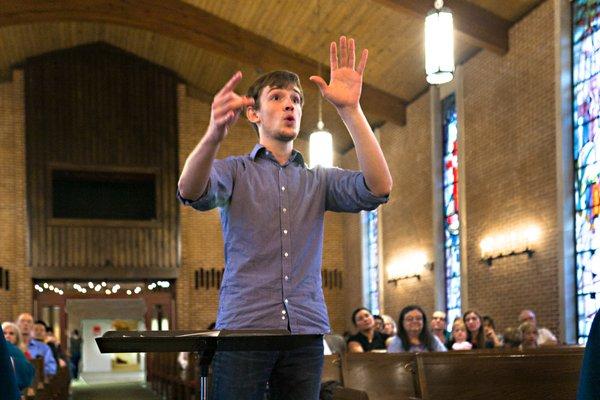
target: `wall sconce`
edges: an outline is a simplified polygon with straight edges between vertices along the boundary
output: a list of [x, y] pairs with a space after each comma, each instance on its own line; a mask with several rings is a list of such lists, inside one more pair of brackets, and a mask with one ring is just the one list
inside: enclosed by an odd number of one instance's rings
[[514, 256], [523, 254], [527, 254], [528, 258], [531, 258], [535, 252], [533, 245], [538, 242], [540, 235], [540, 229], [535, 226], [530, 226], [520, 230], [516, 230], [509, 233], [496, 236], [490, 236], [483, 239], [480, 244], [481, 252], [481, 260], [491, 267], [494, 260], [506, 257]]
[[424, 253], [419, 252], [411, 254], [400, 260], [392, 263], [388, 269], [388, 283], [393, 283], [397, 288], [397, 281], [416, 277], [419, 281], [421, 278], [421, 273], [423, 269], [433, 270], [434, 266], [434, 262], [427, 262], [427, 259]]

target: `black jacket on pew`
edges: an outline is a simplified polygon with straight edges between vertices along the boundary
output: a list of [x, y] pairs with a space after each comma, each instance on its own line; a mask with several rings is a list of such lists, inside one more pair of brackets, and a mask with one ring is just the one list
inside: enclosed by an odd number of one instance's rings
[[585, 351], [580, 375], [580, 379], [577, 397], [577, 400], [600, 400], [600, 310], [596, 314], [591, 327]]

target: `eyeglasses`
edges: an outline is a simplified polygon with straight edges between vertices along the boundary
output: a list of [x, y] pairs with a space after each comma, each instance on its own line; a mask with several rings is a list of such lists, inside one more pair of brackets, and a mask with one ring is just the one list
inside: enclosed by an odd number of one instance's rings
[[436, 320], [444, 321], [447, 319], [444, 317], [434, 317], [431, 319]]

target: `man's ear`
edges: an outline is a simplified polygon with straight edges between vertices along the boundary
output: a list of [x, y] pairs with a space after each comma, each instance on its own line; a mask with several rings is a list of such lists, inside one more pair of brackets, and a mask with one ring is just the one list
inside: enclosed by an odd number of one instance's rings
[[257, 124], [259, 121], [260, 123], [260, 118], [255, 108], [253, 107], [247, 107], [246, 110], [246, 116], [248, 120], [252, 123]]

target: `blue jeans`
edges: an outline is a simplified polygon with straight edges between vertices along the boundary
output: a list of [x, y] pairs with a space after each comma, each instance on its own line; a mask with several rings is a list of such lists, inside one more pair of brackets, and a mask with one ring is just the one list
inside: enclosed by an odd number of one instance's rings
[[212, 400], [264, 400], [267, 382], [269, 386], [269, 400], [318, 400], [323, 363], [323, 336], [315, 336], [314, 341], [307, 345], [293, 350], [285, 351], [263, 351], [217, 352], [213, 360]]

